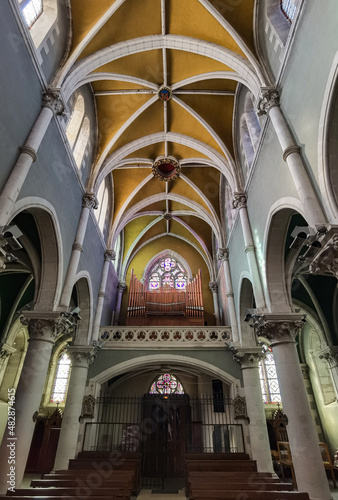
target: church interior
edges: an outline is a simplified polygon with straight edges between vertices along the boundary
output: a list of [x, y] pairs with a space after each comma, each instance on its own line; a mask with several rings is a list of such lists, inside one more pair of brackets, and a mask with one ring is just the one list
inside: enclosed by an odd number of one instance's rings
[[192, 500], [331, 500], [338, 497], [338, 9], [337, 0], [53, 0], [1, 0], [0, 103], [0, 496], [11, 495], [18, 499], [67, 497], [97, 500], [163, 499], [188, 498]]

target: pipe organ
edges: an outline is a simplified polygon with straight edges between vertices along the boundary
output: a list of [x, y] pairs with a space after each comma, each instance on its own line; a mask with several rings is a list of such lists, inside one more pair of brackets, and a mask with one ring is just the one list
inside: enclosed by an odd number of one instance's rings
[[175, 289], [169, 285], [163, 286], [155, 290], [148, 290], [145, 284], [139, 281], [132, 270], [131, 277], [129, 295], [127, 317], [126, 325], [178, 325], [182, 326], [195, 325], [204, 325], [204, 315], [201, 276], [201, 269], [192, 281], [186, 284], [185, 290]]

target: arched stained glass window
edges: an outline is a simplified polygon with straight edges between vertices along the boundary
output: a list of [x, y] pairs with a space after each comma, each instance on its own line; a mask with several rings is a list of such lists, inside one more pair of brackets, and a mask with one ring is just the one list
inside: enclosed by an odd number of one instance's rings
[[68, 384], [70, 372], [71, 362], [70, 358], [67, 353], [64, 352], [59, 359], [58, 363], [52, 392], [51, 401], [53, 403], [62, 403], [65, 401]]
[[184, 390], [182, 385], [177, 379], [174, 375], [166, 373], [158, 376], [156, 380], [152, 384], [149, 393], [152, 394], [184, 394]]
[[276, 403], [282, 403], [281, 398], [275, 363], [273, 355], [271, 348], [264, 346], [264, 348], [266, 351], [266, 356], [264, 360], [259, 363], [259, 374], [260, 378], [263, 401], [265, 404]]
[[180, 290], [184, 290], [186, 286], [187, 280], [187, 273], [183, 267], [176, 259], [167, 257], [156, 262], [150, 272], [148, 280], [148, 290], [154, 290], [158, 289], [163, 286], [174, 288]]
[[26, 1], [23, 1], [21, 7], [22, 13], [24, 17], [26, 23], [29, 29], [30, 29], [42, 13], [43, 11], [43, 1], [41, 0], [30, 0]]
[[297, 8], [294, 2], [294, 0], [281, 0], [281, 8], [282, 12], [289, 22], [291, 23], [293, 20], [294, 19]]

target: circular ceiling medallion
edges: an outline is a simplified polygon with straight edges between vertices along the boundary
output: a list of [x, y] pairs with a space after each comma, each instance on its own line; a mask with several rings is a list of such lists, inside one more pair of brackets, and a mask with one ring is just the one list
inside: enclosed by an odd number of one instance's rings
[[169, 156], [160, 156], [154, 161], [152, 169], [153, 174], [155, 178], [166, 181], [173, 180], [179, 176], [181, 169], [179, 162], [173, 157]]
[[171, 96], [172, 96], [172, 92], [170, 88], [170, 87], [165, 86], [161, 86], [159, 90], [158, 95], [161, 100], [166, 101], [170, 100]]

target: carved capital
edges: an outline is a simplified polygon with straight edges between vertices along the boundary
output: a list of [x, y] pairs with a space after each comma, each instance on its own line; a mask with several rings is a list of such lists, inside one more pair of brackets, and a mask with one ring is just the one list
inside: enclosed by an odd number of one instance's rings
[[218, 260], [220, 260], [224, 261], [229, 259], [229, 250], [226, 248], [220, 248], [219, 247], [217, 256]]
[[104, 254], [104, 257], [105, 261], [115, 261], [116, 257], [116, 254], [114, 250], [112, 249], [107, 249]]
[[71, 359], [72, 363], [72, 369], [75, 367], [83, 367], [87, 368], [95, 360], [98, 349], [96, 346], [90, 347], [92, 346], [70, 346], [67, 348], [67, 352]]
[[218, 291], [218, 286], [216, 282], [212, 281], [210, 282], [209, 283], [209, 288], [212, 292], [213, 293], [217, 293]]
[[70, 322], [68, 323], [64, 315], [56, 315], [52, 313], [50, 315], [32, 312], [27, 312], [19, 318], [21, 323], [27, 326], [29, 334], [30, 340], [39, 340], [53, 343], [57, 337], [63, 334], [69, 334], [73, 326]]
[[92, 193], [87, 193], [83, 196], [82, 201], [82, 207], [90, 209], [97, 209], [98, 207], [98, 202], [96, 196]]
[[335, 232], [326, 243], [322, 250], [321, 249], [309, 266], [309, 270], [311, 274], [327, 274], [334, 275], [338, 280], [338, 232]]
[[42, 107], [47, 107], [52, 110], [54, 116], [63, 115], [64, 115], [64, 104], [61, 95], [60, 89], [51, 89], [53, 88], [49, 89], [45, 92], [43, 92], [42, 103]]
[[273, 107], [279, 107], [279, 94], [275, 87], [262, 87], [260, 90], [260, 96], [258, 100], [257, 107], [257, 114], [260, 116], [266, 114], [268, 114]]
[[287, 159], [287, 157], [291, 154], [295, 153], [300, 154], [300, 149], [299, 147], [295, 145], [291, 145], [286, 148], [283, 153], [283, 159], [286, 163]]
[[119, 281], [117, 287], [118, 293], [123, 293], [127, 286], [125, 282], [123, 281]]
[[326, 361], [327, 361], [329, 368], [333, 368], [338, 366], [338, 351], [333, 349], [333, 348], [328, 347], [319, 352], [319, 358]]
[[234, 197], [232, 203], [234, 209], [239, 209], [248, 207], [247, 206], [247, 197], [245, 193], [241, 192], [236, 192], [235, 194], [234, 192]]
[[25, 146], [20, 147], [20, 153], [28, 154], [32, 159], [34, 163], [35, 162], [37, 158], [36, 152], [34, 149], [27, 145], [23, 145]]
[[254, 348], [252, 349], [243, 350], [237, 349], [231, 349], [233, 352], [233, 359], [239, 363], [242, 369], [253, 368], [258, 368], [259, 363], [265, 356], [265, 352], [261, 349]]
[[260, 316], [253, 317], [255, 330], [258, 337], [263, 337], [269, 340], [272, 347], [278, 343], [295, 342], [295, 338], [304, 324], [304, 315], [291, 314], [287, 315], [278, 315], [269, 314]]

